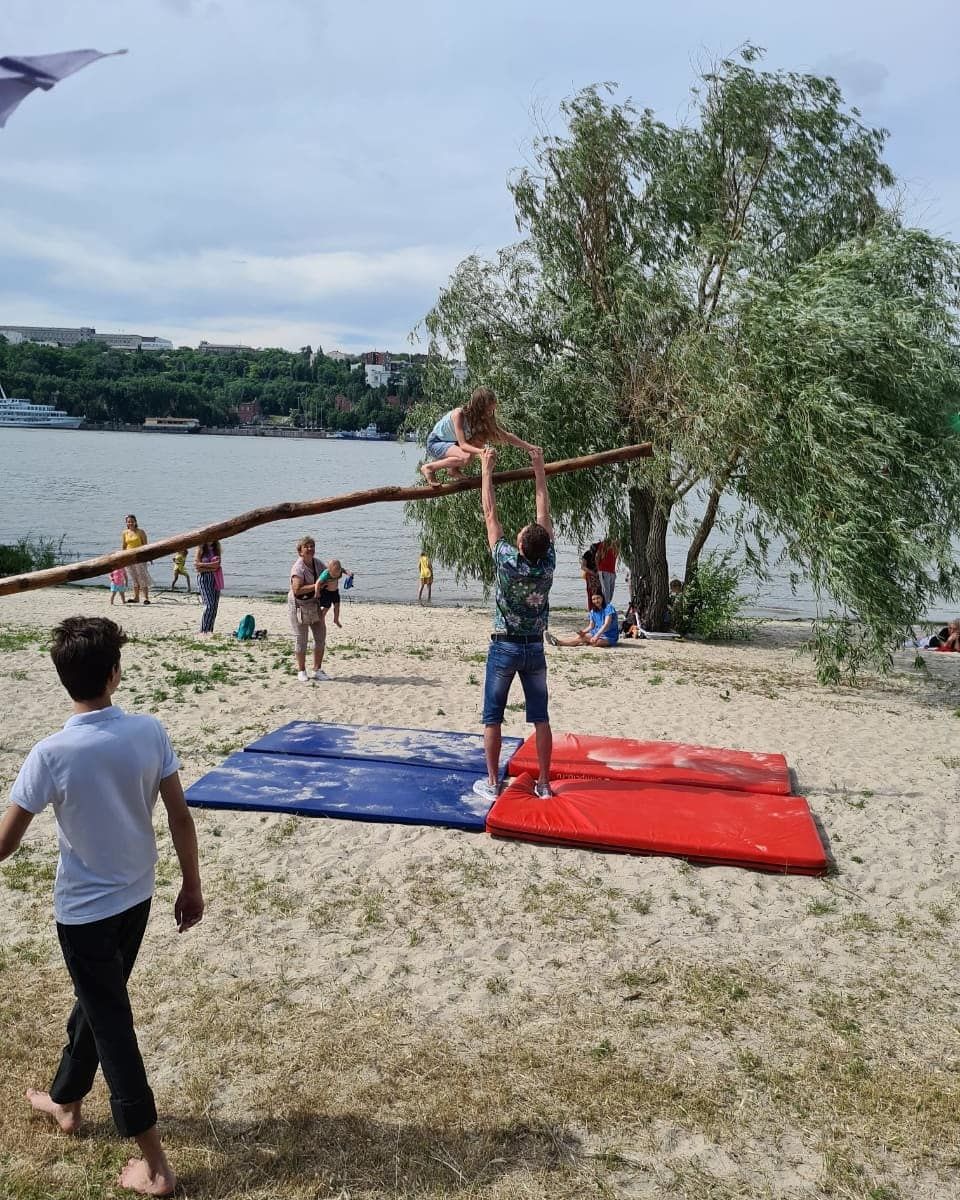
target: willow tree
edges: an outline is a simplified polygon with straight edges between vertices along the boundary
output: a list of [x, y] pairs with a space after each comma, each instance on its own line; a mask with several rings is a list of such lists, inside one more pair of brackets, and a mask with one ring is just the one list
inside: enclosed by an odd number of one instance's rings
[[[959, 583], [948, 536], [960, 526], [960, 453], [950, 420], [960, 389], [956, 335], [958, 248], [902, 226], [883, 198], [895, 181], [882, 156], [887, 132], [866, 127], [831, 78], [759, 69], [760, 50], [750, 47], [698, 77], [687, 122], [673, 127], [593, 86], [563, 104], [564, 130], [534, 142], [533, 163], [510, 182], [521, 239], [488, 262], [474, 256], [463, 261], [424, 322], [435, 344], [465, 354], [471, 381], [498, 389], [505, 423], [544, 445], [549, 457], [566, 457], [634, 441], [652, 440], [655, 458], [610, 471], [570, 477], [550, 488], [559, 529], [578, 540], [597, 527], [618, 532], [635, 579], [643, 579], [644, 619], [656, 629], [664, 612], [669, 578], [665, 538], [671, 521], [689, 536], [684, 573], [689, 581], [720, 518], [758, 571], [783, 549], [815, 587], [823, 613], [816, 640], [823, 675], [886, 659], [893, 639], [939, 594], [954, 595]], [[487, 574], [486, 542], [476, 506], [465, 496], [456, 503], [411, 508], [437, 558], [463, 575]], [[457, 392], [438, 362], [426, 377], [427, 402], [414, 416], [421, 433], [440, 409], [457, 401]], [[505, 496], [505, 520], [522, 524], [529, 496]]]

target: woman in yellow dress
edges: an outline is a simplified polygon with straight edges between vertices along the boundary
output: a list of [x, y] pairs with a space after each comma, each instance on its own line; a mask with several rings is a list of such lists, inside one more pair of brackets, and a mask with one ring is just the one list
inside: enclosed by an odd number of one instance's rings
[[[146, 563], [131, 564], [127, 569], [133, 583], [132, 603], [139, 603], [142, 590], [144, 606], [150, 604], [149, 594], [150, 578]], [[133, 549], [148, 544], [148, 534], [138, 526], [136, 515], [128, 514], [125, 519], [125, 528], [122, 535], [121, 548], [125, 550]]]

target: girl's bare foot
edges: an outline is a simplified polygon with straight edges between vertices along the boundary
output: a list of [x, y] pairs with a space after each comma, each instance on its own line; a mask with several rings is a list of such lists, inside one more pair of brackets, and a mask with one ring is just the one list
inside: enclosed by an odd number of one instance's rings
[[424, 477], [427, 483], [431, 486], [437, 486], [437, 482], [435, 476], [435, 468], [425, 463], [420, 469], [421, 473]]
[[144, 1158], [130, 1158], [117, 1180], [120, 1187], [148, 1196], [170, 1196], [175, 1191], [177, 1180], [172, 1168], [165, 1161], [163, 1166], [155, 1170], [151, 1169]]
[[447, 477], [448, 481], [457, 481], [463, 479], [464, 477], [462, 473], [459, 469], [451, 468], [447, 468]]
[[31, 1088], [26, 1090], [25, 1097], [35, 1111], [48, 1115], [54, 1119], [63, 1133], [74, 1134], [78, 1132], [81, 1122], [81, 1101], [62, 1105], [53, 1101], [48, 1093]]

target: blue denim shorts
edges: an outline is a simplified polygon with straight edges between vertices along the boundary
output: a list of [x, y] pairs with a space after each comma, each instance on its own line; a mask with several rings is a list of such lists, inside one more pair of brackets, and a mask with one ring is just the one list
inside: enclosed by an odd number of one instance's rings
[[519, 675], [525, 699], [527, 722], [537, 724], [549, 721], [546, 659], [542, 642], [520, 643], [495, 641], [490, 644], [487, 657], [482, 720], [484, 725], [502, 724], [508, 694], [515, 675]]
[[427, 439], [426, 447], [426, 451], [429, 458], [433, 460], [444, 458], [450, 450], [457, 444], [456, 442], [439, 440], [431, 437]]

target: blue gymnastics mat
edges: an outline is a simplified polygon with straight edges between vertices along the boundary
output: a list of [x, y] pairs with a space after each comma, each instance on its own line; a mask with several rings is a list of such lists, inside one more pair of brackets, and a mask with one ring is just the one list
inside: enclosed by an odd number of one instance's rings
[[257, 811], [371, 821], [448, 827], [482, 832], [490, 805], [471, 791], [478, 774], [477, 770], [442, 770], [432, 766], [366, 760], [300, 756], [286, 753], [252, 753], [244, 751], [231, 754], [222, 765], [207, 773], [186, 790], [187, 803], [194, 807]]
[[[355, 759], [438, 768], [443, 770], [464, 771], [479, 776], [486, 774], [482, 735], [439, 731], [369, 726], [356, 726], [300, 721], [293, 721], [244, 747], [247, 752], [294, 755], [304, 757]], [[523, 742], [520, 738], [503, 737], [501, 763], [510, 758]]]

